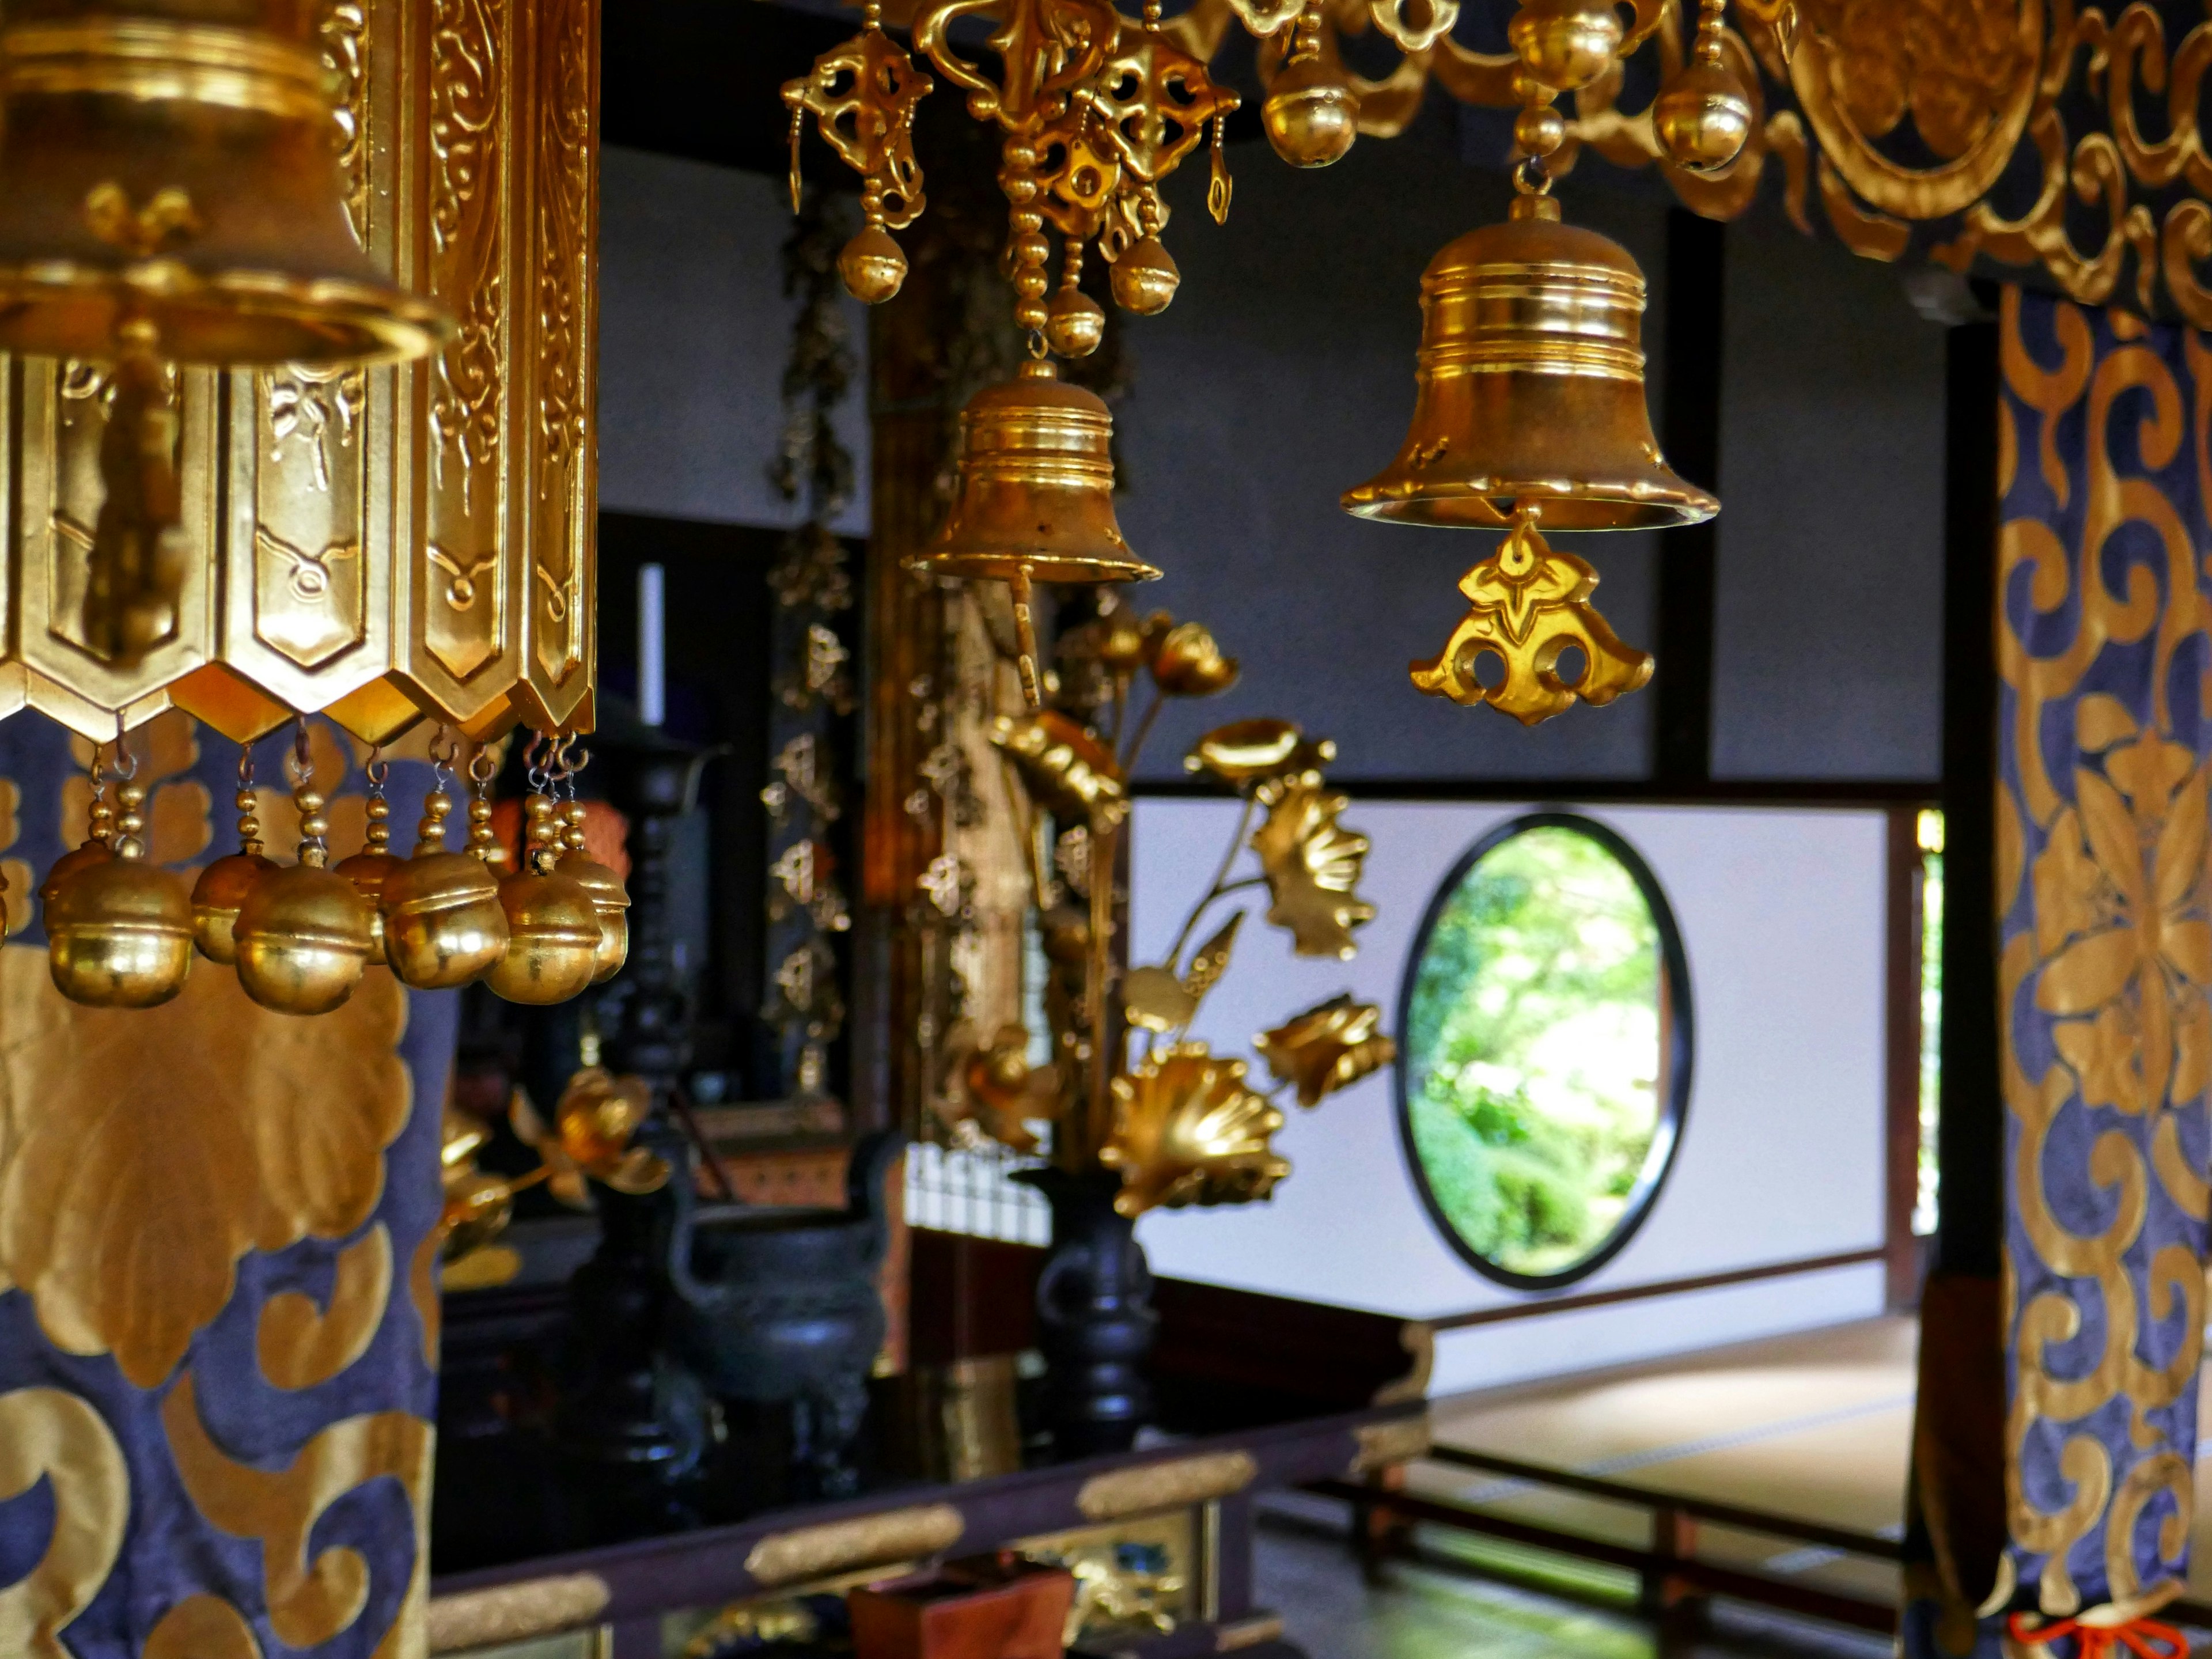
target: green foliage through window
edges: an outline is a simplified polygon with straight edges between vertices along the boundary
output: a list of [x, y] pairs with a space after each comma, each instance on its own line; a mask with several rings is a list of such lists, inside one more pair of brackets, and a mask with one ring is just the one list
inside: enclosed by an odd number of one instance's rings
[[1497, 843], [1470, 866], [1433, 921], [1414, 975], [1405, 1016], [1406, 1098], [1410, 1136], [1432, 1199], [1468, 1248], [1510, 1274], [1546, 1278], [1570, 1272], [1601, 1249], [1623, 1223], [1659, 1132], [1666, 1090], [1662, 942], [1658, 921], [1630, 871], [1605, 843], [1572, 827], [1537, 823]]

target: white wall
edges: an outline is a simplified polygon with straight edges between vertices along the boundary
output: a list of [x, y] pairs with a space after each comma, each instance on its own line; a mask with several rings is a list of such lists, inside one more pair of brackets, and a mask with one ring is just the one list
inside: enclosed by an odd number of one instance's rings
[[[1666, 892], [1685, 940], [1694, 1021], [1693, 1081], [1679, 1152], [1656, 1204], [1626, 1248], [1570, 1294], [1869, 1249], [1882, 1243], [1884, 823], [1875, 811], [1599, 807], [1586, 810], [1637, 848]], [[1380, 1074], [1291, 1120], [1275, 1139], [1295, 1169], [1270, 1205], [1150, 1214], [1139, 1230], [1158, 1273], [1415, 1317], [1436, 1317], [1529, 1299], [1475, 1273], [1437, 1233], [1413, 1184], [1396, 1125], [1389, 1077]], [[1286, 935], [1249, 917], [1230, 972], [1211, 994], [1194, 1028], [1219, 1053], [1248, 1054], [1250, 1036], [1340, 990], [1380, 1004], [1395, 1030], [1401, 979], [1432, 891], [1474, 842], [1522, 806], [1361, 801], [1344, 818], [1373, 841], [1361, 891], [1380, 908], [1352, 963], [1294, 957]], [[1443, 1334], [1433, 1389], [1441, 1394], [1863, 1316], [1881, 1310], [1883, 1273], [1875, 1263]], [[1140, 799], [1133, 818], [1133, 962], [1155, 961], [1211, 874], [1236, 819], [1233, 801]]]

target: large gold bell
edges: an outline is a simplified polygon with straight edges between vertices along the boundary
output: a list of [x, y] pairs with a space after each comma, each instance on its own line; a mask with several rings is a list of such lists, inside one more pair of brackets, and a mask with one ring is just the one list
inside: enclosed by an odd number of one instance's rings
[[264, 875], [279, 867], [275, 860], [259, 854], [242, 851], [216, 860], [202, 872], [191, 894], [195, 938], [200, 952], [212, 961], [227, 965], [235, 962], [234, 929], [239, 915], [250, 891]]
[[106, 856], [81, 866], [52, 885], [43, 914], [49, 942], [50, 974], [57, 988], [71, 1001], [98, 1007], [147, 1008], [169, 1001], [182, 989], [191, 964], [193, 927], [190, 897], [180, 877], [136, 857]]
[[978, 391], [961, 414], [958, 425], [958, 486], [951, 512], [935, 539], [912, 562], [914, 568], [940, 577], [1091, 584], [1152, 579], [1162, 573], [1132, 553], [1118, 527], [1112, 501], [1111, 416], [1103, 401], [1085, 389], [1060, 382], [1048, 360], [1026, 362], [1015, 380]]
[[482, 861], [464, 853], [419, 852], [387, 877], [382, 890], [384, 947], [388, 965], [401, 982], [420, 989], [450, 989], [471, 982], [501, 959], [508, 943], [507, 918], [500, 902], [499, 882]]
[[1673, 473], [1658, 451], [1644, 404], [1640, 329], [1646, 288], [1640, 270], [1624, 247], [1595, 232], [1560, 223], [1550, 198], [1522, 197], [1508, 222], [1474, 230], [1444, 246], [1422, 275], [1423, 337], [1417, 364], [1417, 403], [1410, 430], [1395, 461], [1379, 476], [1343, 495], [1345, 509], [1364, 518], [1442, 526], [1505, 527], [1517, 501], [1537, 505], [1547, 532], [1660, 527], [1699, 522], [1719, 510], [1714, 496]]
[[256, 882], [240, 911], [234, 929], [235, 963], [240, 986], [254, 1001], [276, 1012], [305, 1016], [326, 1012], [343, 1004], [362, 976], [372, 940], [371, 909], [350, 880], [331, 870], [304, 863], [272, 870]]
[[591, 985], [598, 969], [603, 936], [599, 915], [591, 896], [580, 884], [563, 873], [542, 874], [522, 871], [501, 880], [498, 896], [507, 919], [508, 942], [505, 952], [483, 976], [488, 986], [504, 1000], [539, 1006], [568, 1000]]
[[424, 356], [450, 326], [441, 308], [396, 286], [370, 263], [349, 222], [330, 76], [315, 40], [321, 9], [288, 0], [9, 0], [0, 52], [0, 348], [48, 356], [114, 360], [125, 324], [151, 325], [155, 356], [170, 362], [222, 364], [365, 362]]

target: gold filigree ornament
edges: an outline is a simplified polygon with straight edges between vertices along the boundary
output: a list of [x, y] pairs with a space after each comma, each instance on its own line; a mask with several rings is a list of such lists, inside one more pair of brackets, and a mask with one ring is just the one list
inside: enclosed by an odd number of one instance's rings
[[1273, 902], [1266, 920], [1292, 933], [1297, 955], [1350, 959], [1357, 951], [1351, 930], [1374, 919], [1376, 908], [1354, 893], [1370, 844], [1364, 836], [1343, 829], [1338, 821], [1351, 799], [1313, 784], [1299, 782], [1285, 787], [1251, 838]]
[[801, 206], [800, 142], [805, 117], [813, 115], [821, 136], [863, 180], [864, 228], [842, 250], [837, 261], [842, 279], [852, 296], [868, 304], [882, 303], [899, 292], [908, 262], [889, 232], [912, 224], [925, 207], [921, 169], [913, 150], [912, 131], [915, 106], [934, 84], [883, 30], [879, 4], [865, 7], [862, 33], [818, 58], [807, 75], [784, 83], [781, 96], [791, 111], [789, 190], [794, 214]]
[[1157, 1207], [1245, 1203], [1265, 1198], [1290, 1171], [1289, 1163], [1271, 1151], [1270, 1137], [1284, 1122], [1281, 1112], [1245, 1085], [1246, 1062], [1214, 1057], [1203, 1042], [1187, 1042], [1158, 1049], [1132, 1073], [1112, 1079], [1115, 1109], [1112, 1134], [1098, 1153], [1101, 1164], [1121, 1173], [1124, 1183], [1114, 1203], [1117, 1212], [1132, 1218]]
[[1255, 1046], [1279, 1084], [1294, 1085], [1299, 1104], [1310, 1109], [1330, 1094], [1392, 1064], [1397, 1055], [1394, 1039], [1377, 1031], [1382, 1012], [1376, 1006], [1357, 1002], [1346, 993], [1304, 1012], [1255, 1039]]

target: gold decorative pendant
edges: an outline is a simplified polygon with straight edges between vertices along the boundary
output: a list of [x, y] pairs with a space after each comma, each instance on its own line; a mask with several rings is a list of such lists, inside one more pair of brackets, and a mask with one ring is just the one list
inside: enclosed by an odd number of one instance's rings
[[[1551, 548], [1537, 529], [1531, 508], [1517, 515], [1512, 530], [1492, 555], [1470, 568], [1458, 585], [1472, 606], [1437, 657], [1410, 665], [1411, 680], [1418, 690], [1472, 707], [1486, 703], [1531, 726], [1563, 711], [1578, 699], [1600, 707], [1647, 684], [1654, 670], [1653, 656], [1625, 645], [1588, 600], [1600, 578], [1585, 561]], [[1556, 672], [1560, 658], [1570, 647], [1583, 652], [1588, 666], [1579, 679], [1570, 685]], [[1477, 661], [1486, 653], [1494, 653], [1504, 670], [1497, 685], [1485, 686], [1476, 676]]]

